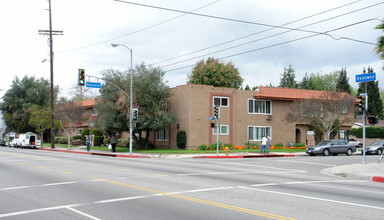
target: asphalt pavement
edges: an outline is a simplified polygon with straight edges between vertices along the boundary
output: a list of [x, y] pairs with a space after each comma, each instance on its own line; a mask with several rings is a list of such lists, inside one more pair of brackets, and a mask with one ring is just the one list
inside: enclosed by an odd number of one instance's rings
[[[127, 152], [111, 152], [92, 150], [87, 152], [85, 147], [80, 147], [71, 149], [63, 148], [57, 148], [53, 149], [49, 148], [37, 148], [40, 150], [44, 150], [61, 152], [68, 153], [75, 153], [95, 155], [102, 156], [119, 157], [134, 158], [156, 158], [179, 159], [220, 159], [243, 158], [254, 158], [277, 157], [285, 157], [306, 156], [306, 152], [290, 153], [282, 153], [261, 154], [244, 152], [242, 153], [230, 153], [229, 155], [221, 154], [218, 155], [214, 154], [203, 154], [199, 153], [191, 154], [152, 154], [134, 153], [131, 155]], [[321, 170], [322, 174], [358, 179], [384, 183], [384, 160], [380, 163], [370, 163], [362, 164], [364, 163], [342, 165], [328, 168]]]

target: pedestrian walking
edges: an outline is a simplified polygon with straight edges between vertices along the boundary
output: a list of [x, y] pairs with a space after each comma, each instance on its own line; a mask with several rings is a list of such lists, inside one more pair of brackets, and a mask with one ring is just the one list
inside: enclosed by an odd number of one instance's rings
[[261, 149], [260, 153], [262, 153], [264, 150], [264, 154], [265, 153], [267, 141], [267, 138], [264, 136], [262, 136], [261, 143]]
[[112, 134], [112, 136], [110, 140], [111, 148], [111, 152], [115, 152], [116, 145], [117, 143], [117, 139], [115, 135], [116, 134]]
[[90, 150], [90, 140], [89, 136], [86, 136], [86, 142], [87, 152], [91, 151]]
[[267, 153], [269, 154], [270, 153], [271, 139], [269, 135], [268, 135], [266, 139], [267, 139], [266, 143]]

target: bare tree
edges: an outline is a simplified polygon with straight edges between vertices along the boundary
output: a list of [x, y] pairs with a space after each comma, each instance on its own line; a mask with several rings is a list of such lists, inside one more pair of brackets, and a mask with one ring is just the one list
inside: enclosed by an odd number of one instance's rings
[[353, 121], [355, 109], [356, 99], [352, 96], [346, 93], [335, 92], [329, 91], [324, 91], [321, 95], [317, 97], [313, 97], [309, 99], [301, 99], [293, 102], [291, 107], [291, 111], [287, 113], [285, 120], [289, 122], [302, 123], [308, 124], [312, 126], [315, 131], [326, 134], [326, 139], [331, 139], [331, 133], [339, 129], [340, 125], [351, 122]]
[[77, 129], [79, 125], [83, 124], [84, 123], [84, 119], [86, 119], [85, 114], [85, 109], [81, 106], [81, 102], [68, 101], [64, 101], [60, 103], [56, 109], [56, 111], [55, 115], [59, 121], [62, 129], [64, 130], [68, 139], [68, 149], [72, 148], [71, 147], [71, 143], [70, 139], [71, 137], [71, 133]]

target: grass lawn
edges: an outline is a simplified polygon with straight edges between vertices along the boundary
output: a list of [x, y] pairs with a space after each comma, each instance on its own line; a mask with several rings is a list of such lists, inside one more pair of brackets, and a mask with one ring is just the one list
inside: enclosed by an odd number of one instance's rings
[[[141, 150], [137, 150], [133, 149], [134, 154], [135, 153], [139, 153], [158, 154], [189, 154], [193, 153], [197, 154], [210, 153], [214, 154], [218, 151], [214, 150], [207, 150], [201, 151], [197, 150], [193, 150], [171, 149], [159, 149]], [[270, 152], [272, 153], [285, 152], [289, 153], [300, 152], [305, 152], [305, 149], [271, 149]], [[229, 154], [230, 153], [240, 153], [244, 152], [253, 153], [259, 153], [261, 149], [248, 149], [246, 150], [230, 150]], [[99, 146], [95, 146], [90, 150], [109, 151], [111, 150], [107, 148], [109, 147]], [[116, 147], [116, 152], [129, 152], [129, 148], [123, 147]], [[61, 148], [67, 148], [68, 144], [55, 144], [56, 147]], [[52, 143], [44, 143], [44, 147], [50, 147]], [[79, 148], [79, 146], [73, 146], [72, 144], [71, 148]], [[224, 151], [220, 150], [219, 152], [221, 153], [225, 153]]]

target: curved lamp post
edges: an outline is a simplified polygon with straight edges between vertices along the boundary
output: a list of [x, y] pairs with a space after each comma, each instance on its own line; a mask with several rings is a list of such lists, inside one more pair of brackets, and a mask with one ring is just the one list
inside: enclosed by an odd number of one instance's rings
[[133, 122], [132, 120], [133, 116], [133, 112], [132, 108], [133, 104], [132, 105], [133, 93], [133, 84], [132, 77], [133, 73], [132, 64], [132, 55], [133, 57], [132, 49], [131, 49], [126, 46], [122, 44], [116, 44], [112, 43], [111, 46], [116, 47], [121, 46], [126, 48], [130, 51], [131, 59], [131, 66], [130, 83], [130, 112], [129, 116], [130, 130], [130, 137], [129, 150], [129, 154], [132, 155], [132, 132], [133, 134], [132, 130]]

